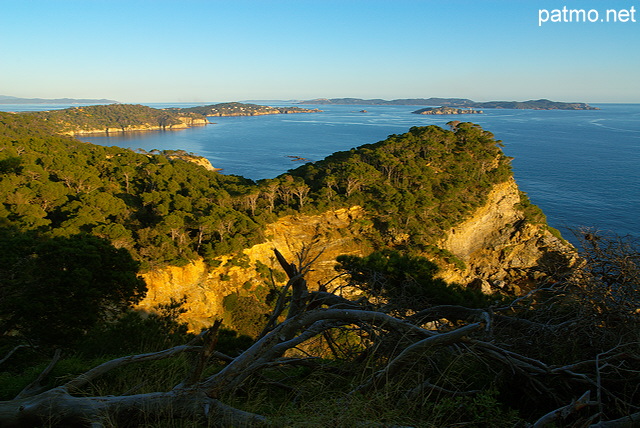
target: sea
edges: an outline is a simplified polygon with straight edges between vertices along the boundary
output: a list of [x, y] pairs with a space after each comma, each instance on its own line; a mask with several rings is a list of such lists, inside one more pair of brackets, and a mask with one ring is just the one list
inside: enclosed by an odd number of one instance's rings
[[[308, 108], [320, 108], [323, 112], [245, 117], [211, 117], [211, 125], [175, 131], [144, 132], [105, 136], [81, 136], [81, 140], [101, 145], [148, 150], [184, 150], [205, 157], [225, 174], [239, 175], [255, 180], [275, 177], [302, 164], [300, 158], [317, 161], [332, 153], [383, 140], [389, 135], [407, 132], [413, 126], [437, 125], [444, 127], [450, 120], [471, 121], [493, 133], [502, 143], [504, 153], [512, 158], [513, 172], [519, 186], [546, 214], [549, 225], [560, 230], [565, 238], [576, 244], [575, 231], [586, 227], [607, 235], [640, 237], [640, 104], [591, 104], [600, 110], [531, 110], [485, 109], [483, 114], [447, 116], [434, 116], [411, 114], [419, 106], [302, 105]], [[42, 110], [66, 107], [62, 106], [1, 105], [0, 110], [9, 111]], [[173, 103], [147, 104], [154, 108], [192, 106], [196, 104]], [[293, 102], [275, 101], [247, 101], [271, 106], [290, 106]]]

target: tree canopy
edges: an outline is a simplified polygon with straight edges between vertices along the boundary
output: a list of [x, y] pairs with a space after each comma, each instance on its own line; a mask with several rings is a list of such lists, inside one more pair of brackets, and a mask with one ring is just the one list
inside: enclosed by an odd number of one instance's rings
[[0, 229], [0, 323], [2, 335], [17, 334], [33, 342], [50, 345], [67, 346], [78, 339], [98, 323], [113, 318], [141, 299], [146, 294], [146, 286], [143, 280], [137, 276], [139, 265], [125, 249], [116, 249], [105, 239], [87, 235], [74, 235], [67, 237], [44, 238], [28, 232], [24, 233], [9, 229]]
[[455, 123], [450, 131], [434, 126], [411, 129], [407, 134], [389, 136], [386, 140], [334, 154], [319, 162], [309, 163], [278, 177], [256, 183], [242, 177], [219, 174], [165, 152], [136, 153], [127, 149], [97, 146], [54, 134], [56, 129], [35, 116], [1, 113], [0, 118], [0, 190], [4, 203], [0, 204], [0, 218], [4, 224], [57, 236], [87, 233], [108, 239], [118, 247], [125, 248], [146, 267], [184, 263], [197, 257], [211, 258], [243, 249], [260, 241], [262, 227], [282, 214], [313, 213], [354, 205], [364, 206], [374, 226], [367, 238], [383, 246], [399, 246], [424, 252], [433, 245], [446, 229], [461, 221], [484, 202], [493, 185], [511, 177], [510, 165], [492, 134], [471, 123]]

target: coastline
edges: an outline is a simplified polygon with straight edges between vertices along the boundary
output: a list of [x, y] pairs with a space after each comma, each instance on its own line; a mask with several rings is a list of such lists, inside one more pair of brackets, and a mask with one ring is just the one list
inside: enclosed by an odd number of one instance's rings
[[119, 134], [154, 131], [175, 131], [182, 130], [194, 127], [205, 126], [212, 124], [211, 122], [198, 120], [198, 122], [190, 124], [183, 123], [164, 127], [160, 126], [130, 126], [123, 128], [111, 128], [100, 129], [78, 130], [59, 132], [64, 135], [76, 136], [83, 135], [102, 135], [107, 136], [115, 134]]

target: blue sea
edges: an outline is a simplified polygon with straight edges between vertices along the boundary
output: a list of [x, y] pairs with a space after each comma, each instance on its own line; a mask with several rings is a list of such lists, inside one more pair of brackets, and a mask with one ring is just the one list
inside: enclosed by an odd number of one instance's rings
[[[210, 118], [212, 125], [176, 131], [136, 133], [119, 136], [82, 136], [82, 140], [102, 145], [151, 150], [181, 149], [206, 157], [224, 173], [241, 175], [253, 179], [272, 178], [300, 165], [289, 156], [297, 156], [316, 161], [334, 152], [382, 140], [391, 134], [405, 133], [410, 127], [434, 124], [445, 127], [450, 120], [473, 121], [493, 133], [504, 145], [504, 154], [513, 157], [514, 175], [519, 186], [546, 214], [550, 225], [559, 229], [567, 239], [574, 241], [571, 230], [583, 227], [595, 228], [605, 233], [640, 236], [640, 104], [595, 104], [601, 110], [581, 111], [494, 110], [486, 109], [483, 115], [429, 116], [411, 114], [418, 106], [303, 106], [325, 110], [321, 113], [278, 115], [247, 117], [222, 117]], [[187, 106], [183, 104], [147, 104], [153, 107]], [[268, 105], [291, 105], [284, 102], [269, 102]]]

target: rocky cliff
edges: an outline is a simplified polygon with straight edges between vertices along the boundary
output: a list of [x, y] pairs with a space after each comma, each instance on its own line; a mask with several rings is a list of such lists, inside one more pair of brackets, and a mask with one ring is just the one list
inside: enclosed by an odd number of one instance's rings
[[129, 125], [118, 127], [111, 127], [84, 129], [78, 129], [78, 128], [62, 132], [63, 134], [75, 136], [93, 134], [117, 134], [127, 132], [161, 131], [172, 130], [178, 130], [198, 126], [204, 126], [210, 123], [206, 118], [195, 118], [187, 116], [182, 116], [177, 118], [179, 123], [163, 125], [149, 123], [140, 125]]
[[[373, 249], [363, 238], [370, 224], [365, 211], [360, 207], [347, 208], [312, 216], [287, 216], [266, 227], [266, 242], [246, 249], [240, 257], [222, 257], [218, 267], [207, 266], [203, 261], [196, 261], [184, 267], [171, 267], [144, 274], [150, 291], [139, 307], [150, 311], [157, 305], [186, 297], [186, 312], [182, 317], [195, 330], [208, 325], [216, 318], [224, 316], [226, 325], [237, 327], [226, 312], [225, 299], [232, 296], [266, 295], [265, 284], [270, 281], [268, 270], [280, 271], [272, 254], [276, 247], [289, 260], [300, 264], [296, 257], [307, 249], [307, 261], [317, 257], [307, 278], [310, 287], [314, 288], [331, 280], [336, 274], [334, 268], [336, 256], [343, 254], [366, 255]], [[565, 254], [571, 254], [572, 247], [554, 236], [545, 224], [533, 224], [527, 221], [524, 213], [520, 208], [520, 193], [515, 182], [511, 180], [494, 186], [486, 204], [477, 209], [472, 216], [449, 231], [438, 245], [464, 262], [465, 269], [440, 262], [443, 267], [441, 275], [446, 280], [482, 288], [486, 292], [499, 290], [514, 294], [531, 281], [546, 275], [546, 271], [567, 262]], [[281, 285], [284, 279], [281, 274], [275, 277]]]
[[546, 224], [532, 224], [520, 207], [521, 198], [519, 190], [514, 180], [512, 180], [494, 186], [485, 205], [476, 210], [472, 216], [447, 232], [446, 237], [439, 243], [440, 247], [449, 251], [465, 263], [466, 270], [451, 268], [443, 271], [441, 276], [448, 281], [481, 287], [486, 292], [501, 290], [517, 293], [519, 289], [531, 284], [531, 282], [571, 264], [574, 257], [574, 250], [570, 244], [554, 235]]
[[[307, 252], [304, 262], [317, 257], [307, 278], [310, 287], [317, 288], [319, 283], [325, 283], [337, 274], [334, 270], [335, 258], [341, 254], [365, 255], [372, 250], [368, 244], [359, 238], [368, 226], [364, 220], [365, 214], [362, 208], [355, 206], [312, 216], [286, 216], [267, 226], [265, 232], [266, 242], [244, 250], [241, 255], [220, 257], [218, 267], [209, 266], [200, 259], [182, 267], [169, 267], [143, 274], [149, 290], [147, 296], [139, 305], [140, 309], [151, 311], [156, 305], [186, 298], [186, 311], [182, 317], [194, 330], [210, 325], [214, 319], [225, 314], [224, 299], [230, 296], [250, 296], [265, 292], [265, 284], [274, 279], [279, 286], [286, 282], [283, 274], [275, 274], [272, 279], [269, 270], [280, 271], [272, 249], [277, 249], [290, 261], [300, 264], [299, 254]], [[231, 320], [225, 319], [227, 325], [234, 324]]]

